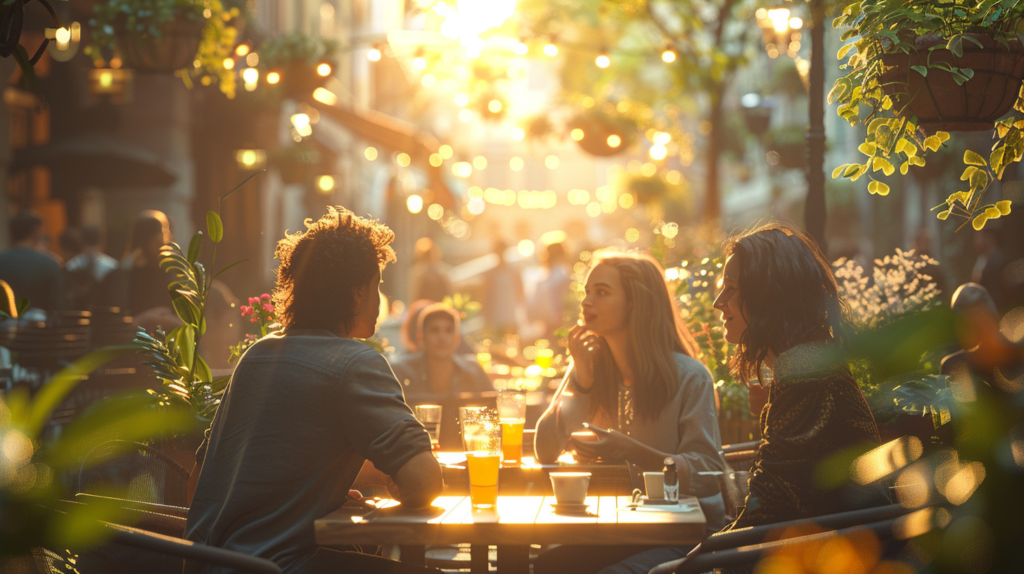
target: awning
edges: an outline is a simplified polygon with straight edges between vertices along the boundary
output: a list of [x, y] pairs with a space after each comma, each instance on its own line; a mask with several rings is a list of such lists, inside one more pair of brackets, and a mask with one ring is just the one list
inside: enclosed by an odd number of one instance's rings
[[315, 106], [320, 112], [336, 120], [358, 137], [395, 152], [403, 152], [409, 155], [413, 164], [427, 173], [435, 198], [435, 202], [449, 209], [456, 209], [454, 195], [443, 180], [441, 168], [430, 165], [429, 160], [430, 155], [438, 151], [439, 143], [433, 136], [417, 129], [413, 124], [373, 110], [357, 111], [339, 104], [331, 106], [316, 101]]
[[41, 146], [36, 146], [15, 150], [9, 170], [14, 171], [38, 165], [48, 167], [55, 176], [60, 176], [77, 187], [95, 187], [106, 189], [125, 187], [165, 186], [175, 183], [179, 176], [178, 171], [153, 152], [127, 143], [110, 135], [100, 133], [76, 136]]

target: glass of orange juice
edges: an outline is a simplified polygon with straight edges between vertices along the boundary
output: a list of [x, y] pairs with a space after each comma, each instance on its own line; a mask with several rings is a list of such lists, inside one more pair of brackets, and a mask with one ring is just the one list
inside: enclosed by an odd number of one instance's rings
[[512, 390], [506, 390], [500, 392], [496, 400], [498, 416], [502, 431], [502, 441], [503, 463], [507, 465], [513, 465], [522, 463], [523, 437], [523, 431], [525, 423], [526, 399], [523, 393]]
[[496, 509], [498, 485], [498, 476], [502, 452], [502, 429], [496, 409], [482, 407], [460, 407], [460, 421], [463, 443], [466, 453], [470, 487], [471, 505], [476, 509]]

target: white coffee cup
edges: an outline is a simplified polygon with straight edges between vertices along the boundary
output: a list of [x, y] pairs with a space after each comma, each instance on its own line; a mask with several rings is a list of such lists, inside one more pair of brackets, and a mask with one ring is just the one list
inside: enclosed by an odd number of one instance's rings
[[664, 472], [645, 472], [643, 473], [647, 497], [649, 500], [664, 499]]
[[551, 481], [554, 494], [558, 504], [583, 504], [588, 490], [591, 476], [591, 472], [552, 472], [549, 474]]

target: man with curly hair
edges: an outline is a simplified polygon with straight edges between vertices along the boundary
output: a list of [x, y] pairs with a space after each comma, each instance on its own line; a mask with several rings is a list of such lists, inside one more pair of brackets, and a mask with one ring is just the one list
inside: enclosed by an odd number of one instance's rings
[[[317, 548], [313, 523], [349, 501], [349, 491], [366, 459], [392, 479], [404, 506], [427, 506], [442, 490], [441, 470], [432, 455], [429, 437], [404, 401], [402, 389], [385, 358], [356, 339], [374, 335], [380, 302], [379, 286], [384, 266], [395, 260], [392, 231], [376, 221], [360, 218], [342, 207], [332, 208], [316, 222], [306, 220], [306, 230], [287, 236], [278, 243], [276, 255], [280, 262], [273, 299], [284, 332], [266, 337], [249, 348], [238, 363], [197, 460], [203, 461], [188, 515], [186, 531], [187, 539], [271, 559], [288, 574], [334, 572], [427, 572], [424, 569], [368, 555]], [[230, 571], [187, 562], [185, 573], [218, 573]]]

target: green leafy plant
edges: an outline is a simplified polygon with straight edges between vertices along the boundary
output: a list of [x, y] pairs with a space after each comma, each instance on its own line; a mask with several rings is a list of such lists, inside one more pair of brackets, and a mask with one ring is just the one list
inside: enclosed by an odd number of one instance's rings
[[338, 43], [331, 40], [326, 40], [318, 36], [313, 36], [298, 32], [294, 32], [269, 39], [260, 46], [259, 50], [261, 66], [268, 69], [275, 69], [288, 66], [293, 63], [302, 63], [312, 65], [323, 63], [330, 63], [336, 59], [338, 50]]
[[135, 35], [135, 40], [152, 43], [165, 36], [170, 25], [182, 21], [195, 23], [200, 35], [197, 52], [190, 66], [174, 72], [191, 88], [195, 79], [203, 85], [209, 85], [216, 81], [221, 91], [230, 98], [234, 97], [236, 88], [235, 73], [223, 64], [230, 57], [239, 33], [232, 21], [242, 16], [238, 7], [225, 8], [221, 0], [205, 0], [201, 3], [190, 0], [109, 0], [94, 6], [95, 15], [88, 21], [92, 31], [92, 45], [85, 47], [83, 51], [95, 60], [103, 60], [104, 50], [119, 51], [118, 43], [127, 34]]
[[[147, 363], [163, 383], [161, 391], [150, 391], [162, 406], [187, 403], [199, 418], [206, 420], [212, 419], [230, 377], [221, 377], [214, 379], [207, 363], [197, 352], [198, 346], [207, 329], [206, 302], [214, 279], [245, 260], [236, 261], [210, 275], [198, 260], [203, 244], [204, 234], [198, 230], [190, 242], [186, 252], [176, 243], [172, 242], [162, 247], [160, 267], [176, 278], [168, 286], [173, 309], [184, 324], [166, 333], [159, 329], [150, 334], [140, 327], [134, 340], [141, 348], [140, 352], [155, 360]], [[218, 211], [207, 211], [207, 235], [213, 246], [211, 268], [215, 265], [217, 246], [223, 239], [224, 231], [219, 213], [220, 203], [261, 172], [256, 172], [218, 200]]]
[[0, 458], [0, 566], [12, 566], [13, 557], [25, 557], [33, 548], [42, 547], [53, 550], [72, 548], [83, 549], [103, 542], [108, 530], [99, 521], [116, 520], [120, 512], [119, 505], [102, 503], [67, 507], [56, 513], [56, 504], [64, 495], [59, 474], [79, 470], [83, 453], [114, 436], [127, 441], [148, 441], [188, 428], [194, 419], [184, 409], [153, 409], [151, 399], [146, 395], [132, 394], [111, 398], [91, 406], [59, 432], [44, 436], [44, 430], [52, 412], [79, 383], [100, 366], [137, 350], [134, 346], [104, 348], [85, 355], [60, 371], [31, 396], [25, 388], [16, 388], [0, 398], [0, 442], [3, 446], [3, 454]]
[[[985, 42], [993, 42], [1008, 50], [1021, 51], [1021, 23], [1024, 18], [1024, 5], [1014, 0], [969, 0], [954, 2], [935, 0], [862, 0], [848, 5], [833, 22], [835, 28], [846, 28], [840, 38], [844, 43], [837, 55], [847, 73], [836, 81], [828, 97], [830, 103], [838, 104], [837, 113], [852, 125], [863, 124], [868, 128], [865, 140], [857, 149], [867, 157], [866, 162], [840, 165], [832, 173], [833, 178], [843, 177], [855, 181], [865, 175], [869, 176], [868, 192], [884, 196], [890, 192], [889, 186], [873, 176], [880, 171], [887, 177], [899, 169], [904, 176], [912, 166], [925, 166], [927, 153], [936, 151], [951, 136], [942, 130], [926, 136], [910, 107], [919, 92], [910, 93], [909, 79], [887, 76], [894, 68], [887, 58], [925, 54], [924, 65], [911, 65], [909, 73], [925, 78], [931, 73], [948, 73], [959, 86], [974, 78], [975, 70], [959, 64], [966, 48], [988, 48]], [[969, 189], [951, 194], [938, 208], [938, 219], [960, 218], [980, 231], [988, 220], [1010, 214], [1010, 200], [984, 204], [981, 200], [993, 181], [1001, 178], [1007, 166], [1024, 158], [1024, 122], [1013, 117], [994, 122], [997, 139], [987, 160], [979, 153], [968, 150], [964, 155], [965, 168], [960, 180], [968, 182]], [[1024, 113], [1024, 101], [1018, 96], [1013, 109]], [[939, 56], [938, 49], [952, 55], [952, 60]]]

